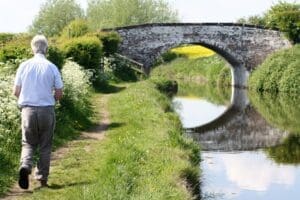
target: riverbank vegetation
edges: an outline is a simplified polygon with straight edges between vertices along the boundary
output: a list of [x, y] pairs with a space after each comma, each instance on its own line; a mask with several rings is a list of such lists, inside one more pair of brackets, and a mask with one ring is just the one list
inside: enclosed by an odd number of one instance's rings
[[293, 94], [295, 95], [300, 94], [300, 68], [299, 70], [300, 62], [300, 45], [295, 45], [295, 46], [275, 53], [269, 56], [251, 75], [249, 81], [249, 85], [250, 89], [260, 92], [282, 93], [280, 92]]
[[214, 55], [209, 57], [203, 57], [196, 59], [188, 59], [184, 57], [180, 57], [172, 61], [173, 62], [166, 63], [161, 66], [157, 67], [151, 72], [151, 76], [156, 77], [156, 79], [162, 78], [165, 79], [178, 80], [182, 80], [192, 82], [196, 82], [205, 84], [206, 83], [216, 86], [231, 86], [231, 74], [230, 69], [228, 65], [222, 58], [217, 55]]

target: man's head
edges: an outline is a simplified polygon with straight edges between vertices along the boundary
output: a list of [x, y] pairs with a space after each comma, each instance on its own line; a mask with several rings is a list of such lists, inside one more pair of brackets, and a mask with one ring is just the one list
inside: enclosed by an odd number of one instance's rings
[[45, 55], [47, 53], [48, 43], [46, 37], [43, 35], [37, 35], [32, 39], [31, 43], [31, 47], [34, 54], [40, 53]]

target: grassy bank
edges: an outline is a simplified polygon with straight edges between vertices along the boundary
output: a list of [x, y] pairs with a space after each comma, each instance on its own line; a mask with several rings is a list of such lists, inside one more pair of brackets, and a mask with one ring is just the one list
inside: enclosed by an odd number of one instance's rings
[[271, 55], [264, 61], [262, 65], [257, 68], [251, 75], [249, 81], [249, 87], [254, 90], [261, 92], [267, 91], [268, 92], [276, 93], [280, 92], [289, 93], [299, 94], [300, 92], [300, 49], [300, 45], [296, 45], [291, 48], [280, 51], [275, 53]]
[[227, 64], [223, 59], [216, 55], [212, 56], [195, 59], [178, 58], [171, 62], [157, 67], [151, 72], [151, 76], [157, 77], [161, 77], [165, 79], [173, 79], [171, 80], [183, 79], [190, 82], [197, 82], [208, 83], [212, 85], [226, 86], [231, 84], [231, 76], [230, 69]]
[[52, 174], [49, 182], [52, 188], [40, 190], [24, 199], [130, 199], [152, 199], [156, 200], [161, 199], [193, 199], [192, 191], [198, 190], [197, 186], [199, 171], [198, 165], [199, 161], [199, 149], [193, 142], [187, 139], [182, 135], [180, 122], [178, 118], [173, 112], [169, 112], [170, 106], [170, 101], [167, 97], [156, 90], [154, 84], [149, 81], [144, 81], [137, 83], [128, 85], [127, 88], [118, 93], [110, 95], [109, 100], [110, 124], [106, 134], [106, 138], [99, 142], [83, 140], [77, 143], [69, 154], [52, 168]]

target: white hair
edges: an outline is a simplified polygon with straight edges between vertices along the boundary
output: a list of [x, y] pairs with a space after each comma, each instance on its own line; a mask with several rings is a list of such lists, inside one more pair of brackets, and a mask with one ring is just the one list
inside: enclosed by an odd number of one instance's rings
[[45, 55], [47, 51], [48, 45], [48, 43], [46, 37], [43, 35], [37, 35], [35, 36], [34, 36], [31, 42], [31, 47], [33, 51], [34, 54], [40, 53]]

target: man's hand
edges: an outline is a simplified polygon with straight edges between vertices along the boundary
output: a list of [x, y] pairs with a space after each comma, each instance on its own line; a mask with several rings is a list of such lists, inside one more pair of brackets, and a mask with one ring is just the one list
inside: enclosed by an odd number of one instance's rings
[[13, 95], [15, 95], [18, 99], [21, 91], [21, 86], [17, 86], [15, 85], [13, 89]]
[[55, 89], [54, 97], [56, 101], [58, 101], [62, 98], [63, 94], [63, 93], [62, 89]]

